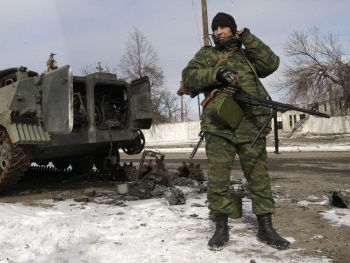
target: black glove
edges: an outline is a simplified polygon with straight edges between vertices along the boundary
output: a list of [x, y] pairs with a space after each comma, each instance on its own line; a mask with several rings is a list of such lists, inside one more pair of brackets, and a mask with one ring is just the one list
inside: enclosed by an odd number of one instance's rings
[[243, 39], [247, 36], [251, 34], [250, 30], [248, 28], [244, 28], [244, 30], [239, 36], [239, 40], [242, 41], [243, 41]]
[[216, 78], [218, 82], [220, 82], [225, 85], [233, 84], [234, 81], [236, 77], [237, 74], [238, 73], [230, 69], [221, 68], [217, 73]]
[[250, 30], [248, 28], [244, 28], [244, 31], [241, 35], [242, 39], [243, 38], [251, 34]]

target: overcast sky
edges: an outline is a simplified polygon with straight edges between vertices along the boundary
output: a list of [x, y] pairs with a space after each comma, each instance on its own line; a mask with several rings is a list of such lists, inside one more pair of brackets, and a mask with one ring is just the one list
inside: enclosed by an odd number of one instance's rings
[[[98, 62], [110, 66], [117, 65], [125, 50], [127, 40], [135, 28], [139, 29], [158, 53], [159, 59], [159, 66], [164, 70], [167, 87], [175, 92], [178, 88], [181, 77], [181, 72], [188, 62], [203, 44], [201, 0], [40, 0], [0, 0], [0, 19], [1, 23], [0, 32], [1, 45], [0, 52], [0, 69], [12, 67], [25, 66], [39, 73], [44, 72], [47, 59], [51, 52], [55, 53], [58, 66], [71, 65], [74, 75], [80, 75], [83, 68], [87, 66], [97, 66]], [[282, 44], [286, 43], [293, 30], [305, 31], [314, 26], [318, 27], [322, 33], [332, 32], [339, 35], [339, 39], [348, 49], [350, 41], [350, 18], [349, 20], [350, 1], [346, 0], [244, 0], [207, 0], [209, 28], [213, 17], [216, 13], [221, 11], [229, 13], [235, 18], [239, 29], [245, 27], [271, 47], [281, 58], [282, 64], [287, 62], [283, 55]]]

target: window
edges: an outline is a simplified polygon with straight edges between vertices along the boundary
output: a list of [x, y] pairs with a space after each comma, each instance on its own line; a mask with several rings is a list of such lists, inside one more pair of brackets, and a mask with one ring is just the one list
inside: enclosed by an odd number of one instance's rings
[[283, 125], [282, 121], [277, 121], [277, 129], [283, 129]]

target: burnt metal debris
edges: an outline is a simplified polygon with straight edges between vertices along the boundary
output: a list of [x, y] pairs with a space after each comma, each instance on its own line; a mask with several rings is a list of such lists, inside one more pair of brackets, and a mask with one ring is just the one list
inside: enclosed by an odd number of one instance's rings
[[[120, 200], [123, 199], [131, 200], [135, 199], [164, 198], [169, 205], [177, 205], [184, 204], [187, 198], [195, 198], [200, 193], [206, 192], [207, 180], [200, 165], [190, 162], [183, 161], [181, 166], [176, 169], [168, 170], [165, 163], [165, 155], [160, 152], [149, 150], [144, 150], [137, 168], [132, 161], [129, 164], [125, 163], [112, 171], [106, 172], [102, 172], [97, 169], [92, 169], [84, 174], [80, 173], [73, 168], [61, 169], [51, 166], [31, 166], [26, 173], [27, 176], [31, 176], [35, 178], [42, 177], [46, 180], [59, 180], [64, 184], [68, 184], [77, 181], [103, 181], [116, 182], [114, 190], [106, 194], [99, 193], [94, 189], [88, 189], [79, 196], [72, 196], [71, 192], [64, 191], [53, 198], [57, 201], [72, 198], [78, 202], [88, 202], [92, 201], [100, 203], [123, 205]], [[241, 203], [243, 197], [248, 196], [247, 188], [242, 182], [242, 180], [231, 180], [230, 192], [235, 201]]]
[[344, 195], [341, 192], [337, 191], [333, 191], [329, 197], [329, 199], [331, 206], [334, 206], [340, 208], [349, 208], [348, 201]]
[[[184, 160], [182, 165], [175, 170], [170, 171], [166, 168], [165, 161], [165, 154], [150, 150], [144, 150], [137, 168], [131, 161], [129, 164], [125, 163], [111, 172], [101, 172], [97, 169], [92, 169], [84, 174], [77, 172], [73, 168], [59, 169], [55, 167], [39, 165], [30, 167], [27, 171], [23, 179], [29, 176], [51, 178], [54, 180], [61, 179], [61, 182], [65, 184], [77, 181], [85, 180], [92, 181], [100, 180], [105, 181], [117, 181], [117, 186], [116, 193], [131, 196], [142, 199], [157, 197], [165, 197], [169, 205], [184, 204], [187, 196], [174, 186], [187, 186], [197, 192], [202, 192], [206, 191], [206, 179], [202, 170], [199, 164], [195, 164], [191, 162], [187, 163]], [[93, 190], [91, 195], [82, 194], [82, 196], [74, 198], [76, 201], [87, 202], [95, 198]], [[55, 197], [56, 201], [64, 199], [66, 194]]]
[[[128, 172], [128, 177], [132, 179], [132, 183], [128, 185], [129, 187], [129, 194], [135, 196], [142, 198], [149, 198], [155, 196], [155, 191], [156, 186], [170, 187], [169, 192], [166, 196], [169, 204], [177, 204], [184, 203], [184, 199], [183, 194], [179, 193], [177, 189], [174, 189], [175, 185], [183, 184], [183, 180], [178, 178], [185, 178], [190, 181], [193, 180], [205, 180], [203, 172], [199, 164], [195, 165], [191, 163], [187, 165], [184, 161], [183, 166], [178, 168], [176, 173], [171, 173], [166, 169], [164, 161], [165, 155], [159, 152], [148, 150], [144, 150], [137, 170], [131, 170], [129, 165]], [[150, 158], [147, 163], [146, 157]], [[123, 167], [128, 167], [125, 163]], [[159, 193], [156, 193], [159, 197]]]
[[[137, 172], [135, 176], [135, 183], [142, 185], [145, 187], [155, 188], [154, 187], [156, 183], [161, 183], [166, 184], [170, 187], [174, 187], [173, 181], [172, 179], [173, 175], [171, 175], [165, 167], [164, 159], [165, 155], [161, 153], [149, 150], [144, 150]], [[146, 163], [146, 156], [153, 157], [154, 159], [150, 159], [149, 163]]]

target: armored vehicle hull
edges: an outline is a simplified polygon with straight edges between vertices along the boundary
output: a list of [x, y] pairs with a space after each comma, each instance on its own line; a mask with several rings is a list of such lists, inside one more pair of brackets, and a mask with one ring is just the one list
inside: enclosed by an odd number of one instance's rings
[[119, 167], [119, 148], [128, 154], [138, 154], [144, 149], [145, 139], [141, 129], [150, 129], [152, 122], [152, 116], [150, 86], [148, 78], [144, 77], [130, 83], [117, 79], [116, 74], [104, 73], [96, 73], [86, 76], [73, 76], [72, 68], [68, 65], [40, 74], [28, 70], [24, 67], [12, 68], [0, 71], [0, 192], [14, 185], [21, 177], [33, 162], [39, 165], [46, 165], [51, 163], [58, 169], [65, 169], [71, 166], [73, 170], [80, 172], [87, 172], [94, 167], [100, 171], [112, 172]]

